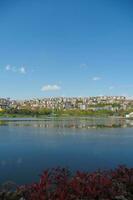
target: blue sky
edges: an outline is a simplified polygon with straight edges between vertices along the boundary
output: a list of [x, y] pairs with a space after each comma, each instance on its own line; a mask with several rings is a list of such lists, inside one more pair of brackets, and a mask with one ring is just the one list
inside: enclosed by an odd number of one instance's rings
[[9, 97], [19, 99], [37, 97], [60, 96], [85, 96], [108, 95], [124, 95], [133, 96], [133, 8], [133, 4], [132, 0], [56, 0], [8, 0], [0, 1], [0, 97]]

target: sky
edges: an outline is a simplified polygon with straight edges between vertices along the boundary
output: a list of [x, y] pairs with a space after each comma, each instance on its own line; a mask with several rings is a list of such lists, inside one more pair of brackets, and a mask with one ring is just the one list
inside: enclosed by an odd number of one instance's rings
[[61, 96], [72, 97], [74, 96], [81, 97], [105, 95], [118, 95], [133, 96], [133, 7], [133, 0], [55, 0], [4, 0], [0, 0], [0, 97], [9, 97], [13, 99], [39, 98]]

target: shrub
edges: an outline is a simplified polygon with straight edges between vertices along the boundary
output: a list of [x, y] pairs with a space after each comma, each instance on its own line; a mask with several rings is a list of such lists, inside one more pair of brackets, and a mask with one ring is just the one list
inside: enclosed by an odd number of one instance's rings
[[78, 171], [72, 176], [68, 170], [63, 168], [60, 168], [49, 170], [44, 171], [40, 178], [39, 183], [35, 183], [29, 186], [23, 187], [23, 195], [26, 200], [108, 200], [123, 199], [127, 198], [129, 200], [133, 200], [133, 168], [130, 169], [124, 166], [121, 166], [116, 169], [109, 171], [98, 171], [91, 173]]

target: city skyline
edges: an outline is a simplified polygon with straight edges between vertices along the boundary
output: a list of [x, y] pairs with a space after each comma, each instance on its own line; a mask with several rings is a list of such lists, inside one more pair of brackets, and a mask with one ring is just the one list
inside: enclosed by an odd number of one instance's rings
[[65, 97], [79, 96], [83, 97], [88, 96], [97, 96], [101, 95], [114, 96], [133, 96], [133, 83], [132, 79], [133, 69], [133, 17], [132, 10], [133, 4], [131, 0], [123, 1], [125, 0], [112, 0], [108, 1], [104, 0], [98, 1], [82, 0], [65, 1], [57, 0], [56, 2], [53, 0], [49, 1], [35, 0], [12, 1], [12, 3], [7, 0], [0, 4], [0, 28], [1, 32], [0, 43], [0, 97], [10, 97], [13, 99], [23, 99], [66, 96]]

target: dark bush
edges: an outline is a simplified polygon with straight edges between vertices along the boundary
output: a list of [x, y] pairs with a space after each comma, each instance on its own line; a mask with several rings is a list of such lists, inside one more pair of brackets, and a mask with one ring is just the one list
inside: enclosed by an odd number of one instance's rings
[[133, 168], [128, 168], [121, 166], [116, 169], [109, 171], [98, 171], [91, 173], [77, 171], [73, 177], [68, 170], [60, 168], [49, 170], [44, 171], [40, 178], [39, 183], [35, 183], [29, 186], [23, 187], [23, 195], [26, 200], [113, 200], [117, 199], [122, 200], [133, 200]]

